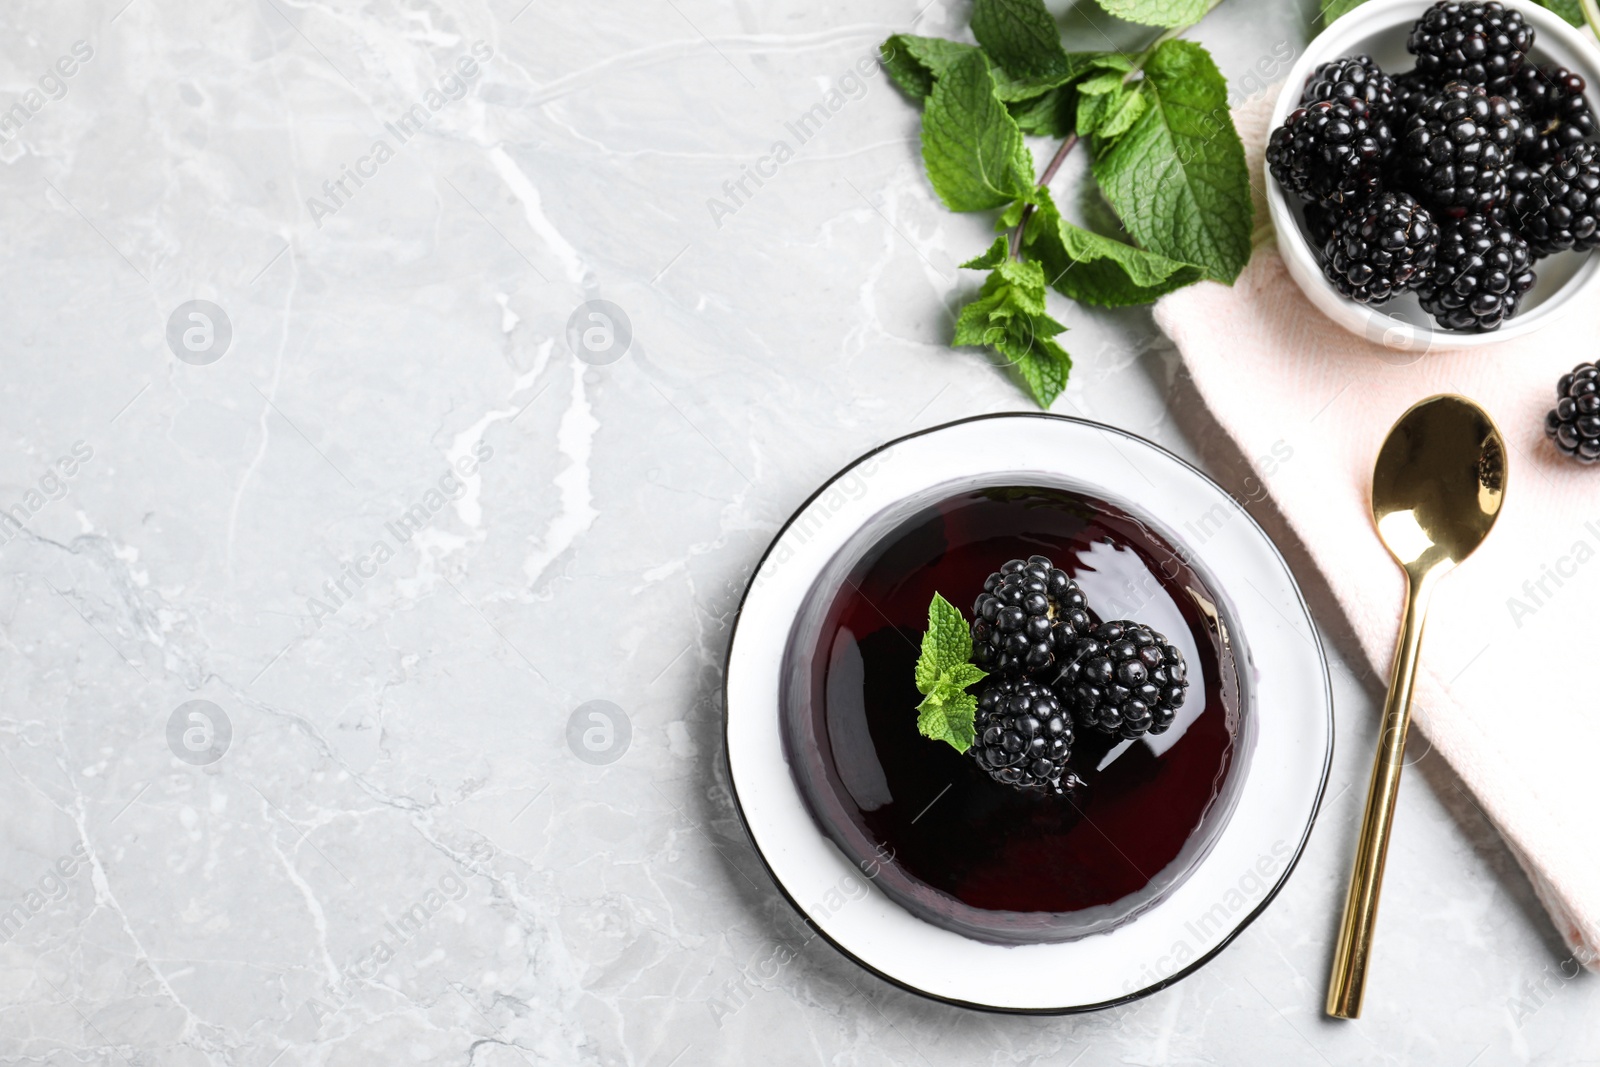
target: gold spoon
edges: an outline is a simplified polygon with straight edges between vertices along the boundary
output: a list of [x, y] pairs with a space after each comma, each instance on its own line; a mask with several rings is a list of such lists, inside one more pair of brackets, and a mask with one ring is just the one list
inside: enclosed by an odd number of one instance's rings
[[1431, 397], [1410, 408], [1391, 429], [1373, 471], [1372, 510], [1379, 536], [1407, 574], [1407, 597], [1383, 715], [1383, 724], [1327, 995], [1326, 1013], [1337, 1018], [1357, 1018], [1361, 1009], [1385, 861], [1403, 763], [1413, 686], [1428, 604], [1435, 584], [1480, 545], [1495, 523], [1503, 501], [1506, 472], [1503, 439], [1487, 413], [1465, 397], [1447, 394]]

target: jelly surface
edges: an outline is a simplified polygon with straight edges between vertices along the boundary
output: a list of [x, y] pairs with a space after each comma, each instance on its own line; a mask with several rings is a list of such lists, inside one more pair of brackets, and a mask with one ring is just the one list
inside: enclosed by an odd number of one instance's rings
[[[961, 492], [898, 523], [872, 545], [826, 598], [801, 650], [804, 707], [790, 709], [789, 759], [810, 808], [826, 833], [870, 874], [889, 867], [879, 884], [915, 910], [972, 935], [1022, 940], [1048, 939], [1089, 930], [1069, 923], [1006, 923], [1000, 913], [1097, 913], [1099, 926], [1118, 921], [1178, 879], [1216, 827], [1240, 743], [1239, 686], [1230, 637], [1218, 599], [1172, 543], [1112, 504], [1063, 490], [1015, 487]], [[938, 591], [970, 617], [985, 578], [1008, 559], [1045, 554], [1084, 587], [1094, 621], [1131, 618], [1162, 632], [1185, 656], [1192, 684], [1170, 730], [1128, 741], [1078, 727], [1069, 766], [1079, 782], [1060, 795], [1005, 786], [990, 779], [969, 756], [918, 734], [913, 669], [931, 598]], [[1202, 540], [1220, 518], [1213, 513], [1204, 526], [1183, 532], [1186, 543]]]

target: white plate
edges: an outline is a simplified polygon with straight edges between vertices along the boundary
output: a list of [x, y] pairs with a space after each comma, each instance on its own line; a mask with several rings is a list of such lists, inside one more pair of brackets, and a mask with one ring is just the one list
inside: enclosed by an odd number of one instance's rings
[[[1272, 899], [1300, 855], [1321, 799], [1332, 751], [1332, 708], [1326, 665], [1318, 636], [1293, 577], [1271, 541], [1235, 500], [1200, 472], [1147, 440], [1087, 421], [1034, 413], [978, 417], [911, 435], [864, 456], [824, 485], [784, 526], [756, 570], [737, 617], [725, 678], [727, 756], [739, 811], [758, 852], [785, 896], [825, 938], [864, 967], [909, 990], [958, 1005], [1010, 1012], [1065, 1013], [1106, 1007], [1156, 991], [1197, 968], [1233, 939]], [[888, 899], [814, 824], [786, 761], [778, 700], [789, 634], [806, 596], [836, 553], [876, 516], [916, 499], [933, 499], [951, 483], [1059, 486], [1112, 502], [1168, 536], [1230, 602], [1245, 651], [1238, 668], [1249, 675], [1244, 715], [1254, 721], [1254, 749], [1235, 771], [1245, 775], [1234, 810], [1203, 861], [1157, 904], [1110, 932], [1061, 943], [1006, 946], [972, 940], [921, 920]], [[1185, 526], [1206, 532], [1203, 544], [1182, 543]]]
[[[1432, 350], [1467, 349], [1497, 344], [1535, 332], [1579, 304], [1600, 277], [1600, 257], [1568, 251], [1536, 262], [1537, 283], [1524, 298], [1518, 313], [1495, 332], [1469, 333], [1446, 330], [1435, 325], [1413, 295], [1404, 295], [1377, 309], [1343, 298], [1324, 277], [1312, 251], [1298, 199], [1291, 201], [1268, 171], [1265, 175], [1269, 213], [1279, 237], [1279, 249], [1291, 276], [1315, 306], [1340, 326], [1377, 344], [1418, 356]], [[1312, 41], [1289, 74], [1272, 115], [1270, 129], [1276, 129], [1296, 107], [1307, 78], [1322, 62], [1357, 54], [1370, 54], [1384, 71], [1397, 75], [1415, 66], [1405, 46], [1413, 22], [1431, 6], [1431, 0], [1369, 0], [1338, 19]], [[1600, 97], [1600, 54], [1594, 41], [1542, 6], [1517, 0], [1501, 0], [1521, 13], [1536, 35], [1529, 60], [1562, 65], [1586, 78], [1591, 102]]]

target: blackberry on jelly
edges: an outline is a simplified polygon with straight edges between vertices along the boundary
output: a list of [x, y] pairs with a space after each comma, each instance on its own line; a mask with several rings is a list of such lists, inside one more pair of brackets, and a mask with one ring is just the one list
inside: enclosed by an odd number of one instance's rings
[[972, 626], [973, 662], [989, 673], [1010, 677], [1043, 671], [1065, 661], [1075, 639], [1090, 629], [1086, 597], [1076, 582], [1044, 556], [1034, 555], [1025, 560], [1013, 559], [985, 580], [984, 591], [975, 601]]
[[1163, 732], [1171, 726], [1177, 711], [1183, 704], [1188, 686], [1187, 669], [1181, 653], [1163, 636], [1149, 627], [1131, 621], [1108, 621], [1095, 627], [1080, 642], [1056, 686], [1079, 725], [1130, 739]]
[[1040, 788], [1060, 793], [1074, 736], [1071, 720], [1055, 694], [1046, 686], [1027, 680], [997, 678], [990, 680], [979, 696], [975, 719], [976, 742], [968, 751], [983, 770], [999, 783], [1022, 788]]

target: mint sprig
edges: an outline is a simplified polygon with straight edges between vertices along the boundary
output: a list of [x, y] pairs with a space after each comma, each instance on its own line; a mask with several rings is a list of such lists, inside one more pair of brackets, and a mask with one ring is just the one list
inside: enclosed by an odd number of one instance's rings
[[[987, 279], [957, 315], [953, 344], [990, 348], [1040, 406], [1048, 408], [1066, 387], [1073, 360], [1056, 339], [1067, 327], [1047, 312], [1045, 294], [1051, 288], [1074, 301], [1109, 307], [1144, 304], [1205, 278], [1232, 284], [1251, 253], [1252, 210], [1248, 169], [1228, 108], [1226, 82], [1203, 47], [1177, 37], [1221, 0], [1097, 0], [1110, 15], [1165, 30], [1143, 52], [1068, 51], [1042, 0], [973, 0], [972, 28], [977, 44], [908, 35], [892, 35], [881, 48], [889, 78], [924, 108], [922, 150], [929, 181], [951, 211], [999, 211], [998, 226], [1008, 234], [964, 267], [988, 272]], [[1101, 233], [1066, 219], [1048, 188], [1071, 152], [1080, 147], [1092, 155], [1089, 172], [1116, 223]], [[1059, 138], [1061, 142], [1038, 177], [1024, 136]]]
[[924, 737], [946, 742], [963, 754], [975, 742], [976, 697], [965, 690], [987, 676], [985, 672], [971, 663], [972, 643], [969, 625], [959, 610], [936, 592], [929, 608], [928, 628], [924, 635], [915, 671], [916, 687], [925, 697], [918, 707], [918, 730]]

